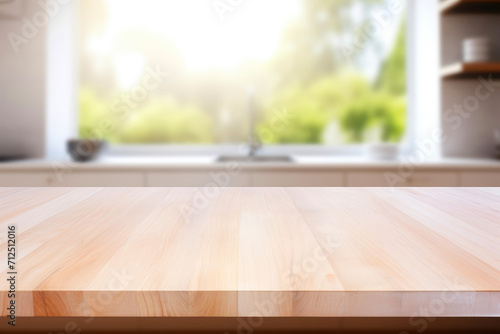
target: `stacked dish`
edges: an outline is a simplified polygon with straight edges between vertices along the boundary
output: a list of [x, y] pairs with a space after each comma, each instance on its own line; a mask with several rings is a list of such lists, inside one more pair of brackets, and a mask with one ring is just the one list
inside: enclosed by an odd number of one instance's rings
[[465, 40], [463, 44], [463, 53], [464, 61], [468, 63], [488, 62], [490, 60], [491, 50], [490, 42], [488, 38], [482, 37], [476, 38], [470, 38]]

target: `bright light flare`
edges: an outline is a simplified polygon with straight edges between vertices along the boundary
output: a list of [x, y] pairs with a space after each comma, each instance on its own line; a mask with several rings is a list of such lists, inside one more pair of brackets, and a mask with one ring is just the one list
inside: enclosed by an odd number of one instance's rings
[[[300, 2], [296, 0], [257, 0], [241, 1], [239, 5], [234, 5], [232, 10], [225, 13], [223, 21], [214, 6], [214, 1], [186, 0], [106, 0], [109, 7], [109, 22], [106, 32], [91, 44], [94, 54], [109, 54], [112, 41], [122, 32], [137, 29], [161, 35], [177, 47], [188, 70], [231, 69], [239, 66], [249, 61], [260, 61], [270, 59], [279, 47], [279, 42], [284, 29], [288, 23], [300, 14]], [[226, 1], [229, 5], [232, 1]]]

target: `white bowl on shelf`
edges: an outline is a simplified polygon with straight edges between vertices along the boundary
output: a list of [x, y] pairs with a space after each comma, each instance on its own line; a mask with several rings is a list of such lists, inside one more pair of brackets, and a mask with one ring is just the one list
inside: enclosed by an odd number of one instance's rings
[[395, 143], [376, 143], [374, 144], [367, 144], [365, 147], [365, 153], [366, 157], [372, 160], [395, 160], [399, 157], [400, 151], [400, 145]]
[[483, 37], [477, 37], [475, 38], [469, 38], [464, 40], [463, 45], [463, 58], [464, 62], [471, 63], [486, 62], [490, 61], [491, 57], [491, 44], [489, 38]]

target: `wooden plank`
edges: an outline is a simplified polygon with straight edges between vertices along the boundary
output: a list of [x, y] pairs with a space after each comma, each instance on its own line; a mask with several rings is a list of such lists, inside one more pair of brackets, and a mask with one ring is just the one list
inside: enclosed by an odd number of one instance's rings
[[490, 74], [496, 77], [500, 74], [500, 63], [496, 62], [487, 62], [485, 63], [457, 63], [449, 65], [445, 67], [441, 70], [441, 76], [444, 78], [476, 78], [480, 76], [489, 76]]
[[442, 0], [439, 6], [442, 14], [462, 13], [465, 14], [470, 13], [474, 13], [491, 14], [500, 13], [500, 0]]
[[256, 188], [245, 190], [243, 199], [244, 205], [240, 220], [239, 267], [238, 283], [240, 315], [261, 314], [268, 316], [293, 316], [293, 291], [312, 291], [313, 298], [322, 291], [344, 291], [340, 281], [328, 262], [324, 250], [320, 247], [293, 201], [284, 189]]
[[[4, 229], [14, 223], [18, 228], [18, 316], [53, 317], [346, 317], [455, 316], [500, 316], [500, 190], [496, 188], [215, 188], [80, 188], [52, 189], [0, 189], [0, 226]], [[0, 283], [0, 316], [6, 315], [8, 284], [4, 279]], [[0, 236], [0, 256], [6, 260], [6, 232]], [[6, 277], [8, 271], [3, 260], [0, 275]]]

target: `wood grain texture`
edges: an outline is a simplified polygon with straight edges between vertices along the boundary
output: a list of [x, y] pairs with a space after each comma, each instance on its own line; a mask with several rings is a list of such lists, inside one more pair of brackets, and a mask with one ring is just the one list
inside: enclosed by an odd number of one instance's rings
[[[500, 188], [413, 188], [391, 189], [365, 188], [247, 188], [204, 189], [190, 188], [84, 188], [42, 189], [0, 188], [0, 267], [1, 277], [7, 277], [7, 226], [17, 225], [18, 271], [17, 300], [18, 316], [33, 317], [282, 317], [459, 316], [500, 316]], [[0, 316], [6, 315], [8, 284], [3, 278], [0, 282]]]
[[[496, 77], [500, 74], [500, 62], [486, 62], [484, 63], [458, 63], [452, 64], [442, 68], [441, 72], [441, 76], [446, 79], [453, 78], [475, 78], [482, 75], [492, 75]], [[497, 10], [500, 10], [500, 2], [496, 2]]]

